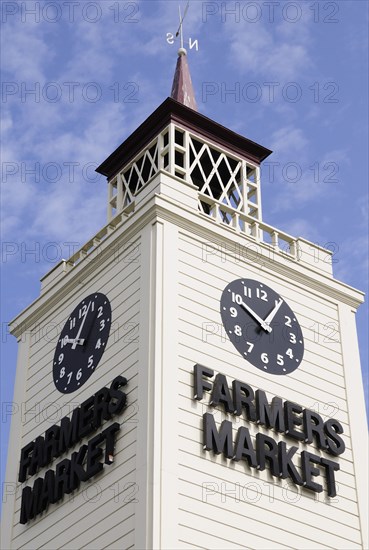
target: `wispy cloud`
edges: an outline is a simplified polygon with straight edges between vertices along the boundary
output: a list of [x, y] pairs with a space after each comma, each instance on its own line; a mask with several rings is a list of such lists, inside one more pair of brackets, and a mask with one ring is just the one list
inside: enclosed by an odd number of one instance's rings
[[302, 20], [299, 25], [299, 33], [291, 23], [283, 21], [278, 24], [270, 25], [261, 20], [254, 24], [247, 24], [247, 21], [242, 21], [237, 25], [226, 27], [230, 43], [231, 63], [241, 73], [252, 75], [259, 75], [268, 74], [271, 79], [289, 81], [301, 78], [313, 65], [309, 50], [310, 31], [308, 25]]

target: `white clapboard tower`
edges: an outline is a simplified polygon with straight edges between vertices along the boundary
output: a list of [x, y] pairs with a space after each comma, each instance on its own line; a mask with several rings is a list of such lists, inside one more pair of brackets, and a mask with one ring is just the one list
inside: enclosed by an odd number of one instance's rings
[[[19, 405], [12, 419], [3, 510], [2, 548], [48, 548], [128, 549], [231, 548], [367, 549], [367, 486], [366, 423], [355, 319], [355, 312], [363, 299], [362, 293], [333, 278], [331, 252], [301, 238], [293, 237], [262, 221], [260, 165], [271, 151], [198, 113], [184, 49], [180, 49], [172, 93], [97, 169], [108, 178], [108, 223], [70, 258], [57, 264], [42, 280], [40, 296], [10, 324], [19, 346], [14, 402]], [[297, 443], [281, 433], [211, 405], [209, 392], [195, 400], [193, 371], [196, 363], [226, 376], [227, 381], [239, 380], [265, 392], [270, 401], [274, 396], [318, 412], [323, 419], [336, 418], [344, 430], [345, 453], [332, 459], [341, 466], [336, 474], [337, 496], [328, 497], [326, 487], [319, 493], [272, 476], [268, 468], [262, 471], [204, 448], [203, 414], [212, 413], [218, 430], [223, 420], [232, 421], [234, 433], [243, 425], [249, 429], [253, 443], [259, 431], [291, 446]], [[274, 289], [292, 307], [301, 325], [305, 346], [302, 364], [290, 374], [280, 377], [259, 369], [242, 357], [226, 334], [219, 311], [222, 292], [231, 281], [243, 278], [257, 280]], [[60, 332], [77, 304], [94, 292], [108, 296], [112, 309], [111, 330], [106, 349], [95, 371], [81, 388], [71, 393], [60, 393], [53, 381], [53, 360]], [[127, 379], [125, 409], [46, 466], [18, 483], [20, 450], [69, 415], [87, 399], [120, 375]], [[112, 422], [120, 423], [113, 458], [102, 470], [28, 521], [20, 524], [21, 492], [80, 447]], [[314, 442], [300, 442], [296, 460], [303, 449], [326, 457]]]

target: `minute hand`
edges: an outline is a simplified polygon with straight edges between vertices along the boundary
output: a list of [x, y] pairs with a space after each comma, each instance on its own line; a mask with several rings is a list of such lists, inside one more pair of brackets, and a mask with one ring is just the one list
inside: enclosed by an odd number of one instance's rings
[[[72, 349], [75, 349], [77, 344], [81, 343], [80, 340], [80, 335], [88, 314], [91, 303], [91, 301], [90, 301], [85, 314], [83, 318], [82, 322], [79, 328], [78, 333], [75, 339], [73, 340]], [[84, 343], [84, 341], [81, 342]]]
[[270, 332], [272, 331], [271, 327], [256, 313], [244, 302], [242, 300], [241, 305], [261, 326], [265, 331]]
[[275, 306], [265, 319], [264, 322], [268, 324], [272, 321], [283, 302], [283, 301], [282, 297], [278, 302], [276, 302]]

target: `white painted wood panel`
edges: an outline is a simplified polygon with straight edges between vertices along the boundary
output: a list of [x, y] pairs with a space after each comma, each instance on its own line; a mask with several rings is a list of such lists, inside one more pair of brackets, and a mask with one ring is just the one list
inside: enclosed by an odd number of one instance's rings
[[[18, 523], [22, 486], [33, 483], [36, 476], [18, 487], [12, 520], [13, 538], [12, 547], [25, 549], [41, 548], [130, 549], [216, 548], [281, 549], [363, 549], [360, 523], [351, 430], [352, 415], [347, 404], [346, 378], [341, 341], [333, 331], [339, 328], [339, 304], [336, 299], [323, 293], [313, 283], [319, 279], [329, 285], [330, 278], [318, 270], [309, 270], [300, 263], [291, 262], [291, 277], [282, 276], [278, 257], [262, 264], [243, 251], [229, 250], [225, 255], [219, 246], [222, 234], [230, 236], [231, 232], [214, 225], [214, 242], [206, 241], [195, 235], [195, 224], [183, 217], [180, 231], [174, 224], [176, 205], [171, 202], [167, 217], [150, 218], [142, 233], [142, 239], [132, 238], [133, 246], [117, 257], [113, 249], [110, 257], [85, 277], [81, 269], [79, 282], [35, 323], [30, 344], [29, 367], [25, 374], [27, 410], [19, 436], [23, 446], [56, 421], [51, 404], [59, 404], [59, 419], [119, 374], [128, 377], [127, 408], [116, 420], [122, 424], [117, 438], [115, 461], [98, 475], [24, 527]], [[212, 412], [218, 425], [224, 419], [232, 420], [234, 434], [241, 425], [248, 426], [253, 443], [258, 432], [303, 449], [330, 458], [313, 444], [304, 444], [208, 405], [209, 393], [199, 402], [193, 399], [193, 365], [199, 363], [226, 375], [230, 384], [234, 378], [267, 392], [268, 397], [277, 396], [318, 411], [323, 418], [335, 417], [343, 424], [346, 450], [342, 456], [332, 459], [340, 462], [340, 471], [336, 473], [338, 495], [330, 500], [325, 492], [317, 494], [271, 476], [268, 468], [263, 472], [203, 450], [203, 413]], [[261, 280], [281, 294], [296, 313], [304, 334], [305, 354], [301, 366], [288, 377], [272, 376], [253, 367], [242, 358], [222, 330], [219, 303], [223, 289], [231, 281], [241, 277]], [[107, 348], [95, 373], [77, 394], [60, 396], [52, 381], [51, 366], [56, 340], [70, 312], [81, 299], [94, 291], [105, 292], [113, 306], [113, 323]], [[144, 211], [150, 198], [141, 196], [140, 208]], [[58, 284], [43, 293], [43, 299], [57, 290]], [[98, 498], [88, 498], [88, 493], [100, 488]], [[325, 487], [324, 471], [317, 481]], [[163, 197], [151, 197], [163, 206]], [[45, 327], [49, 327], [50, 334], [45, 339]], [[217, 254], [212, 253], [213, 246], [218, 246]], [[314, 257], [308, 257], [314, 269]]]
[[259, 369], [249, 365], [232, 351], [227, 354], [222, 348], [208, 345], [207, 353], [203, 352], [204, 343], [181, 331], [181, 338], [183, 345], [181, 349], [181, 355], [186, 358], [186, 350], [182, 348], [187, 345], [191, 351], [188, 359], [193, 361], [193, 365], [197, 362], [215, 370], [224, 373], [232, 379], [238, 379], [250, 384], [255, 389], [259, 388], [288, 400], [293, 401], [307, 408], [316, 408], [315, 403], [323, 403], [319, 409], [326, 416], [325, 406], [329, 407], [328, 411], [333, 411], [336, 417], [347, 424], [347, 402], [336, 394], [341, 392], [341, 387], [337, 391], [331, 387], [329, 393], [322, 390], [312, 384], [308, 385], [304, 382], [290, 377], [281, 385], [279, 376], [269, 377]]
[[[199, 450], [203, 443], [202, 421], [197, 427], [180, 422], [181, 450], [185, 450], [187, 445], [187, 439], [190, 443], [187, 449], [192, 452], [195, 450], [194, 442], [197, 442], [197, 447]], [[279, 435], [261, 427], [259, 429], [253, 425], [249, 427], [252, 442], [255, 444], [255, 437], [256, 433], [262, 433], [272, 435], [276, 441], [285, 440]], [[341, 482], [339, 491], [340, 497], [355, 501], [355, 486], [350, 486], [346, 485]], [[251, 474], [253, 473], [244, 462], [234, 465], [232, 461], [221, 458], [217, 462], [226, 464], [230, 467], [242, 472], [247, 471]], [[270, 473], [267, 468], [264, 472], [260, 472], [260, 477], [271, 482], [278, 481]], [[244, 423], [237, 423], [233, 429], [233, 439], [235, 440], [237, 429]], [[346, 463], [340, 462], [341, 469], [349, 470], [350, 465], [347, 461]], [[311, 451], [318, 455], [322, 455], [313, 445], [309, 445]], [[324, 473], [322, 469], [322, 474], [319, 478], [319, 482], [325, 487]], [[289, 439], [286, 446], [291, 447], [298, 442]], [[340, 483], [340, 470], [336, 474], [336, 480]], [[212, 452], [204, 453], [202, 451], [202, 456], [212, 456]], [[308, 446], [300, 446], [301, 450], [307, 449]], [[297, 456], [296, 457], [297, 470], [299, 470]], [[218, 415], [217, 422], [221, 419]], [[314, 493], [309, 492], [311, 496]], [[330, 458], [334, 460], [331, 456]]]
[[[335, 300], [292, 280], [286, 280], [271, 269], [224, 254], [210, 254], [204, 259], [205, 242], [181, 233], [179, 260], [179, 343], [180, 365], [177, 376], [180, 382], [178, 399], [180, 440], [179, 474], [181, 491], [179, 538], [190, 547], [192, 542], [199, 547], [217, 548], [219, 543], [211, 537], [229, 537], [222, 547], [251, 548], [277, 548], [281, 547], [304, 548], [362, 548], [354, 464], [352, 454], [344, 370], [339, 329], [338, 304]], [[305, 343], [304, 359], [298, 369], [286, 377], [271, 376], [257, 369], [242, 358], [222, 330], [219, 303], [222, 292], [227, 284], [236, 278], [247, 278], [260, 280], [281, 294], [296, 314], [303, 331]], [[209, 394], [199, 403], [193, 400], [193, 367], [197, 362], [227, 376], [229, 383], [236, 379], [246, 382], [255, 390], [261, 387], [270, 398], [276, 395], [305, 407], [317, 410], [325, 420], [331, 417], [337, 418], [343, 425], [346, 450], [340, 457], [331, 457], [319, 450], [315, 444], [305, 445], [257, 425], [208, 406]], [[330, 500], [325, 491], [318, 495], [272, 477], [268, 470], [260, 472], [241, 462], [237, 463], [203, 450], [202, 415], [206, 412], [214, 413], [218, 427], [222, 419], [232, 420], [234, 434], [242, 424], [249, 428], [252, 440], [258, 432], [268, 434], [277, 441], [285, 440], [288, 447], [294, 445], [339, 462], [341, 470], [336, 473], [338, 495]], [[221, 490], [222, 485], [231, 490], [238, 484], [248, 485], [249, 502], [236, 502], [234, 496], [227, 497]], [[216, 488], [213, 503], [204, 502], [202, 491], [204, 482], [215, 483]], [[325, 472], [316, 480], [325, 487]], [[191, 529], [197, 532], [190, 537]], [[262, 543], [261, 535], [267, 539]]]
[[[55, 464], [88, 441], [95, 433], [77, 443], [76, 447], [18, 486], [13, 519], [13, 548], [80, 548], [84, 546], [93, 548], [96, 540], [100, 540], [101, 547], [116, 547], [123, 543], [128, 547], [134, 544], [135, 499], [127, 500], [133, 487], [137, 487], [136, 472], [137, 404], [137, 387], [139, 335], [138, 324], [140, 309], [140, 281], [141, 275], [139, 248], [137, 247], [135, 256], [123, 255], [118, 259], [112, 255], [111, 260], [99, 266], [62, 302], [49, 310], [34, 328], [30, 349], [30, 364], [27, 372], [25, 414], [22, 429], [21, 442], [22, 446], [45, 432], [50, 425], [55, 423], [103, 386], [109, 386], [115, 376], [124, 375], [129, 381], [125, 389], [127, 396], [127, 406], [121, 414], [113, 419], [122, 425], [116, 439], [114, 465], [104, 465], [102, 472], [75, 490], [72, 494], [64, 496], [62, 501], [49, 505], [48, 510], [25, 525], [19, 524], [19, 518], [22, 488], [27, 485], [33, 486], [35, 479], [43, 475], [47, 468], [55, 468]], [[58, 393], [52, 379], [52, 362], [57, 338], [70, 312], [83, 297], [97, 291], [106, 294], [111, 302], [113, 320], [107, 348], [95, 372], [78, 393], [64, 395]], [[49, 337], [45, 337], [45, 330], [49, 326]], [[108, 426], [110, 422], [105, 422], [101, 429]], [[55, 335], [50, 337], [54, 329]]]
[[321, 514], [339, 523], [359, 530], [360, 523], [358, 517], [356, 503], [349, 499], [341, 498], [339, 494], [334, 498], [328, 500], [324, 493], [315, 494], [310, 491], [302, 491], [286, 480], [274, 480], [274, 483], [270, 483], [271, 479], [263, 478], [260, 472], [254, 469], [249, 472], [246, 465], [239, 469], [236, 465], [225, 468], [228, 462], [221, 457], [203, 452], [200, 442], [190, 444], [183, 438], [179, 462], [183, 468], [191, 469], [192, 475], [184, 469], [180, 479], [195, 483], [201, 488], [202, 494], [206, 496], [207, 490], [203, 487], [204, 483], [210, 483], [210, 494], [213, 489], [226, 499], [226, 489], [235, 491], [239, 487], [241, 492], [237, 492], [240, 501], [249, 501], [255, 505], [265, 496], [272, 506], [273, 511], [280, 506], [289, 505], [288, 515], [294, 514], [294, 508], [299, 509], [295, 512], [299, 515], [300, 509], [315, 514]]

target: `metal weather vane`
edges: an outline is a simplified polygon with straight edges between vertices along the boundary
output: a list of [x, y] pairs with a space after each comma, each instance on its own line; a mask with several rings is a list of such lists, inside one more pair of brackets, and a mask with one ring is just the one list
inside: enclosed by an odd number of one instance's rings
[[[182, 17], [181, 8], [179, 4], [179, 26], [177, 31], [175, 34], [171, 33], [167, 33], [166, 37], [167, 43], [172, 45], [179, 36], [180, 38], [180, 49], [184, 49], [183, 26], [183, 22], [187, 14], [189, 7], [190, 1], [188, 1], [184, 10], [183, 16]], [[195, 48], [197, 52], [199, 48], [197, 39], [193, 40], [193, 39], [189, 37], [188, 44], [189, 49]]]
[[183, 22], [186, 16], [189, 6], [189, 0], [188, 1], [182, 18], [181, 13], [181, 9], [180, 4], [178, 8], [179, 10], [179, 21], [180, 21], [178, 30], [177, 31], [175, 37], [176, 35], [176, 39], [180, 33], [180, 47], [183, 48]]

